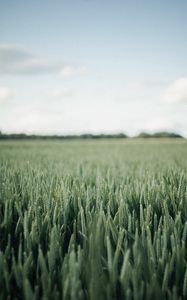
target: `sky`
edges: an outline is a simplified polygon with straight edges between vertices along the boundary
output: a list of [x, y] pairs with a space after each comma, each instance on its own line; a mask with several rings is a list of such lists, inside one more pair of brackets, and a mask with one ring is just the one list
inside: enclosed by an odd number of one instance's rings
[[62, 134], [99, 133], [116, 133], [123, 132], [133, 136], [143, 131], [152, 132], [165, 130], [178, 132], [187, 137], [187, 1], [183, 0], [133, 0], [39, 0], [0, 0], [0, 131], [8, 133]]

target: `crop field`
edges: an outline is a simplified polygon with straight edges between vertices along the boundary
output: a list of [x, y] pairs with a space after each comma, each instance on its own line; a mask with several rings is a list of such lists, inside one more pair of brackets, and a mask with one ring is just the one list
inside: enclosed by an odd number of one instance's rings
[[187, 299], [187, 142], [174, 140], [130, 140], [101, 140], [39, 141], [1, 141], [0, 146], [0, 299], [68, 299], [75, 300], [88, 299], [92, 300], [117, 299]]

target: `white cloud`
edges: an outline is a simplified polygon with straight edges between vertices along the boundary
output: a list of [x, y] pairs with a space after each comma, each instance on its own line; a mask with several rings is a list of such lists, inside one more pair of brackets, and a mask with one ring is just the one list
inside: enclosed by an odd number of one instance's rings
[[48, 94], [49, 98], [56, 99], [62, 99], [73, 96], [73, 90], [65, 88], [57, 88], [59, 89], [55, 89], [49, 92]]
[[6, 87], [0, 87], [0, 102], [3, 102], [8, 99], [12, 97], [13, 95], [13, 91], [10, 89]]
[[[76, 101], [68, 101], [59, 101], [58, 96], [60, 95], [60, 91], [54, 90], [52, 94], [58, 98], [45, 98], [45, 101], [39, 101], [24, 103], [10, 103], [11, 105], [4, 106], [2, 110], [0, 110], [0, 127], [3, 132], [23, 132], [32, 133], [59, 134], [91, 132], [97, 133], [102, 132], [125, 132], [132, 135], [137, 134], [142, 131], [152, 132], [161, 131], [174, 131], [187, 136], [187, 123], [184, 110], [182, 115], [182, 113], [176, 109], [173, 115], [168, 113], [168, 109], [163, 112], [162, 107], [141, 105], [142, 103], [121, 103], [117, 106], [115, 101], [109, 103], [108, 99], [98, 98], [92, 97], [89, 102], [86, 95], [76, 95]], [[65, 93], [65, 87], [61, 92]]]
[[176, 80], [169, 85], [165, 91], [165, 92], [163, 96], [163, 101], [169, 103], [180, 103], [187, 102], [187, 77], [183, 77]]
[[63, 76], [63, 77], [70, 78], [68, 77], [80, 76], [84, 76], [89, 74], [90, 72], [88, 68], [83, 66], [71, 66], [70, 65], [63, 67], [61, 72]]
[[177, 124], [172, 119], [164, 117], [157, 117], [155, 118], [149, 118], [145, 123], [143, 130], [150, 132], [165, 131], [175, 131], [177, 127]]
[[88, 75], [88, 69], [83, 66], [78, 66], [76, 67], [72, 65], [67, 65], [60, 61], [55, 61], [36, 55], [24, 48], [16, 45], [4, 44], [0, 44], [0, 75], [10, 74], [15, 75], [19, 74], [20, 75], [32, 74], [34, 75], [38, 74], [53, 73], [61, 73], [66, 77], [71, 77], [76, 75], [80, 76], [81, 75]]
[[1, 44], [0, 47], [0, 74], [38, 74], [52, 72], [57, 72], [61, 70], [62, 66], [59, 62], [55, 62], [35, 55], [29, 51], [19, 46], [15, 45], [7, 45]]
[[132, 90], [133, 91], [138, 92], [136, 93], [143, 92], [149, 90], [151, 90], [157, 88], [161, 88], [167, 84], [167, 81], [163, 80], [158, 80], [154, 79], [156, 80], [140, 80], [132, 81], [128, 83], [128, 88]]

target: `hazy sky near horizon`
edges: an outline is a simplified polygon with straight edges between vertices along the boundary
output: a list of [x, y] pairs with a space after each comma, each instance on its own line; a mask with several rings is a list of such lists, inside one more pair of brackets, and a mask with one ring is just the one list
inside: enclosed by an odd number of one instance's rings
[[15, 1], [7, 0], [0, 0], [0, 130], [4, 132], [17, 132], [54, 134], [66, 134], [88, 132], [125, 132], [132, 135], [142, 131], [154, 131], [163, 130], [176, 131], [187, 136], [187, 0], [181, 0], [145, 0], [140, 1], [120, 0], [43, 0], [37, 1], [19, 0]]

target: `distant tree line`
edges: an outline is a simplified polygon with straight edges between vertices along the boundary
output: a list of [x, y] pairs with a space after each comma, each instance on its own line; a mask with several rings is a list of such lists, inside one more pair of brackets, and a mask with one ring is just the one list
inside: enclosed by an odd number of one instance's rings
[[177, 133], [172, 132], [168, 132], [162, 131], [164, 132], [157, 132], [152, 134], [144, 132], [141, 133], [137, 136], [135, 137], [142, 138], [183, 138], [183, 136]]
[[[111, 139], [119, 139], [130, 138], [129, 136], [124, 133], [110, 134], [91, 134], [69, 135], [30, 135], [22, 133], [16, 133], [8, 134], [2, 133], [0, 130], [0, 140], [28, 140], [36, 139], [34, 140], [41, 139], [67, 139], [106, 139], [104, 138]], [[152, 134], [144, 132], [143, 132], [132, 138], [146, 138], [144, 139], [151, 138], [183, 138], [183, 136], [177, 133], [171, 132], [157, 132]]]

